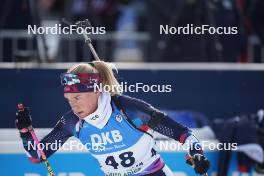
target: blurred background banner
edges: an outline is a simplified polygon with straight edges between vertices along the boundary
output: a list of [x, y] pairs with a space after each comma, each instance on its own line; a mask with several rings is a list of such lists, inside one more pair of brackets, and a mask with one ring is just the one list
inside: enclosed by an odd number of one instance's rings
[[[85, 153], [59, 153], [61, 154], [56, 154], [49, 159], [50, 163], [55, 168], [54, 171], [57, 176], [91, 176], [89, 175], [98, 176], [102, 176], [104, 175], [100, 170], [97, 161], [92, 158], [89, 154]], [[47, 172], [44, 164], [38, 165], [33, 165], [29, 162], [25, 162], [25, 154], [0, 154], [0, 162], [6, 164], [2, 171], [2, 175], [14, 175], [37, 176], [47, 176]], [[192, 168], [185, 164], [185, 152], [162, 152], [161, 155], [162, 157], [175, 174], [175, 176], [185, 176], [194, 175], [194, 172]], [[210, 175], [216, 172], [216, 163], [218, 155], [217, 152], [208, 152], [207, 156], [210, 161], [212, 161], [212, 167], [208, 173]], [[235, 166], [236, 162], [233, 157], [232, 159], [231, 165], [234, 166], [230, 168], [230, 175], [234, 176], [237, 174]], [[14, 161], [22, 164], [20, 164], [15, 166], [16, 169], [14, 169]], [[98, 167], [94, 167], [97, 165]]]
[[[23, 147], [20, 140], [19, 135], [16, 129], [0, 129], [1, 134], [5, 134], [2, 136], [0, 136], [0, 161], [4, 167], [2, 169], [2, 175], [6, 175], [43, 176], [48, 176], [46, 168], [44, 164], [33, 164], [26, 158]], [[72, 137], [61, 147], [62, 148], [49, 158], [50, 163], [54, 169], [55, 176], [103, 176], [102, 172], [97, 161], [83, 148], [77, 150], [75, 146], [69, 151], [67, 147], [69, 147], [71, 143], [76, 142], [80, 144], [78, 140]], [[165, 148], [159, 148], [161, 143], [165, 141], [167, 142], [168, 146], [175, 146], [171, 140], [159, 140], [156, 134], [154, 135], [157, 140], [157, 149], [166, 163], [172, 170], [176, 176], [189, 176], [195, 174], [192, 167], [186, 164], [185, 161], [186, 152], [181, 149]], [[216, 150], [209, 150], [209, 148], [205, 146], [206, 157], [210, 160], [211, 164], [210, 170], [208, 172], [209, 175], [215, 175], [217, 171], [217, 163], [220, 153]], [[237, 165], [237, 152], [234, 152], [230, 161], [229, 176], [235, 176], [239, 174], [236, 167]], [[49, 128], [37, 128], [36, 131], [37, 135], [41, 138], [47, 134], [51, 129]], [[210, 143], [217, 144], [217, 140], [210, 140]], [[249, 171], [254, 175], [255, 173], [253, 169]], [[199, 130], [194, 133], [201, 132], [201, 130]]]
[[[160, 87], [170, 85], [171, 89], [166, 90], [161, 88], [159, 92], [143, 92], [147, 89], [138, 88], [138, 92], [125, 92], [125, 94], [139, 98], [141, 98], [150, 103], [157, 108], [171, 110], [191, 110], [201, 112], [211, 118], [229, 118], [240, 114], [254, 112], [263, 107], [264, 93], [263, 95], [264, 85], [264, 67], [260, 67], [255, 65], [247, 66], [243, 65], [217, 64], [213, 65], [205, 64], [180, 65], [174, 64], [149, 64], [117, 64], [119, 71], [117, 76], [120, 81], [127, 85], [135, 85], [142, 82], [141, 87], [144, 85], [159, 85]], [[1, 82], [0, 95], [3, 100], [0, 103], [1, 108], [0, 113], [5, 115], [0, 124], [0, 128], [14, 128], [14, 113], [16, 110], [18, 102], [22, 102], [31, 108], [35, 127], [52, 127], [60, 117], [70, 109], [64, 98], [62, 87], [60, 84], [60, 74], [66, 71], [67, 66], [62, 64], [50, 64], [40, 69], [34, 68], [21, 69], [19, 68], [4, 68], [0, 69], [0, 78]], [[64, 66], [65, 68], [58, 69], [50, 68], [55, 66], [60, 67]]]
[[[243, 147], [244, 151], [228, 151], [206, 150], [206, 155], [212, 164], [208, 175], [215, 176], [217, 171], [220, 176], [237, 176], [241, 174], [264, 175], [264, 72], [264, 0], [258, 0], [97, 0], [1, 0], [0, 5], [0, 111], [1, 118], [0, 127], [0, 161], [2, 170], [1, 175], [47, 176], [44, 164], [35, 165], [27, 161], [14, 121], [18, 103], [23, 103], [30, 108], [34, 127], [40, 130], [53, 127], [63, 114], [71, 109], [63, 97], [63, 89], [60, 82], [60, 74], [76, 63], [93, 61], [94, 59], [82, 36], [75, 32], [68, 34], [58, 31], [68, 26], [62, 18], [73, 24], [81, 20], [89, 19], [93, 27], [89, 36], [97, 53], [102, 60], [115, 63], [119, 71], [117, 75], [118, 80], [126, 86], [140, 84], [137, 92], [129, 91], [124, 93], [131, 96], [142, 99], [165, 112], [173, 119], [197, 131], [196, 135], [201, 141], [208, 140], [215, 142], [235, 143]], [[77, 151], [55, 153], [50, 159], [51, 164], [58, 176], [102, 175], [101, 171], [95, 167], [95, 161], [89, 154]], [[193, 175], [193, 169], [186, 165], [184, 161], [184, 153], [180, 151], [168, 151], [160, 150], [161, 154], [177, 176]], [[204, 25], [209, 26], [212, 31], [220, 28], [229, 29], [236, 29], [234, 34], [220, 34], [207, 31], [203, 34], [185, 34], [179, 30], [191, 27], [200, 27]], [[160, 86], [160, 92], [145, 91], [144, 86]], [[161, 33], [161, 26], [168, 28], [168, 34]], [[168, 140], [163, 136], [158, 136], [158, 140], [163, 141]], [[48, 132], [46, 130], [42, 135], [38, 135], [41, 140]], [[35, 26], [37, 30], [36, 34], [29, 30]], [[252, 149], [249, 145], [257, 147]]]

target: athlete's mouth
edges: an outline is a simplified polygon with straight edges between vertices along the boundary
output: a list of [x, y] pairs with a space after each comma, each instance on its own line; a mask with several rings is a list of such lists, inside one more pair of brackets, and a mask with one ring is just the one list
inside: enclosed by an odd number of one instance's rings
[[83, 112], [84, 111], [80, 111], [77, 113], [81, 115]]
[[75, 111], [73, 110], [75, 114], [80, 115], [85, 111]]

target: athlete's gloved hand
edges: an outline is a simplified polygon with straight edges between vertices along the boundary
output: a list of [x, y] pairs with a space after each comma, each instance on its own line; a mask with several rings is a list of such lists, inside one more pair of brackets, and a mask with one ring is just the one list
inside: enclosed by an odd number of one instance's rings
[[195, 172], [198, 174], [205, 174], [208, 170], [210, 166], [210, 162], [208, 160], [203, 154], [197, 154], [199, 153], [195, 154], [192, 157], [188, 156], [186, 160], [186, 163], [194, 167]]
[[24, 108], [23, 105], [21, 105], [19, 110], [16, 113], [16, 118], [15, 122], [16, 126], [20, 132], [27, 132], [27, 131], [32, 125], [32, 121], [30, 113], [29, 108]]

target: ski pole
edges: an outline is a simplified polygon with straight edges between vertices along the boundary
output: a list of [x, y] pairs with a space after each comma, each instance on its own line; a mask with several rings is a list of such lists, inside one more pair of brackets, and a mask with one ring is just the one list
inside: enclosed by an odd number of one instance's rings
[[[31, 126], [29, 127], [28, 128], [28, 129], [33, 139], [37, 146], [37, 148], [40, 153], [41, 157], [45, 164], [47, 169], [50, 176], [55, 176], [55, 175], [47, 158], [45, 154], [41, 149], [39, 145], [39, 141], [32, 126]], [[22, 104], [18, 104], [18, 110], [20, 111], [24, 111], [24, 105]]]

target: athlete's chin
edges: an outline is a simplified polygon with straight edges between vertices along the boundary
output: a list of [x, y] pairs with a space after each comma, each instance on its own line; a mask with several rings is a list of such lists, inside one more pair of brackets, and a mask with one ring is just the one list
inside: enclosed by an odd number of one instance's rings
[[87, 112], [81, 111], [79, 112], [75, 112], [76, 115], [80, 118], [84, 118], [88, 116], [89, 114]]

